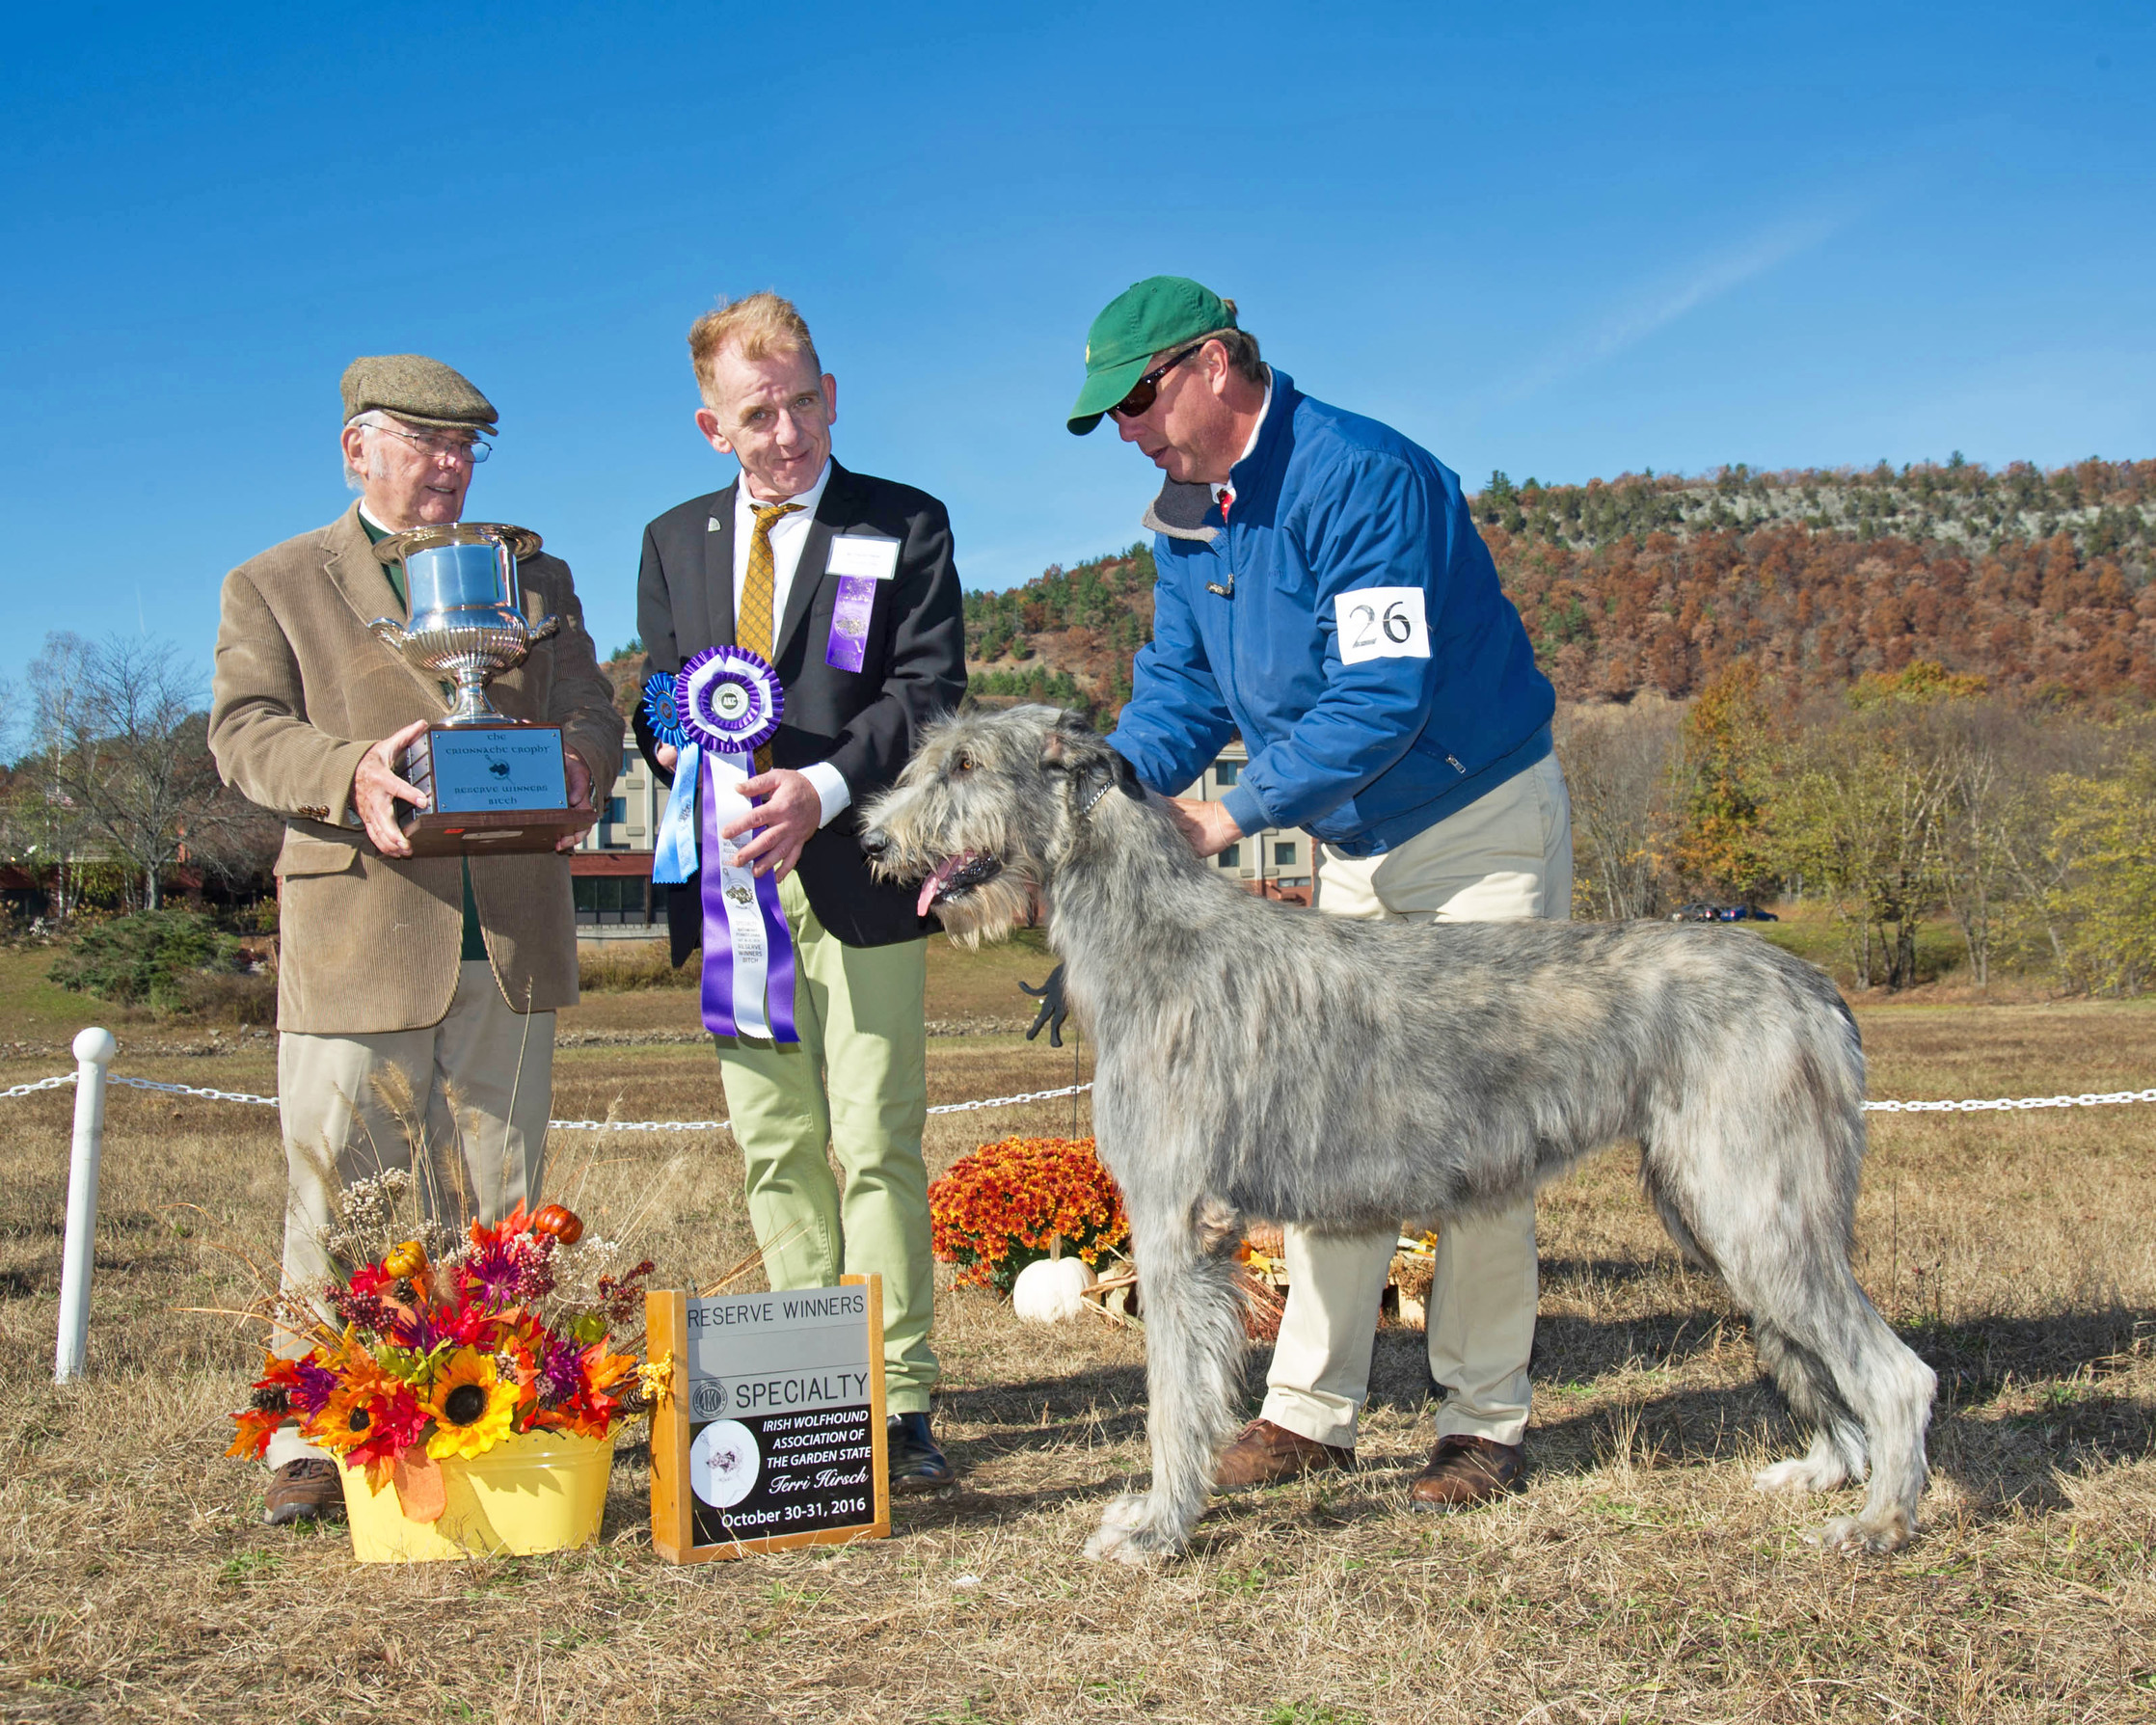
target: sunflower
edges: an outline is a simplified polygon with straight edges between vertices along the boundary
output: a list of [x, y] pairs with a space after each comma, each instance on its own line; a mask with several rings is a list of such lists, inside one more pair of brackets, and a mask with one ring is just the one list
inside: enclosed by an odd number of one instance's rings
[[483, 1453], [510, 1435], [518, 1398], [517, 1386], [500, 1380], [493, 1357], [471, 1348], [460, 1348], [439, 1372], [425, 1406], [438, 1427], [426, 1444], [429, 1456], [438, 1460], [455, 1456], [471, 1459]]
[[368, 1440], [374, 1420], [374, 1405], [401, 1386], [371, 1367], [371, 1361], [364, 1366], [346, 1368], [325, 1404], [304, 1426], [304, 1436], [342, 1455]]
[[376, 1396], [366, 1407], [369, 1422], [362, 1441], [345, 1451], [344, 1460], [347, 1468], [364, 1468], [373, 1488], [378, 1491], [387, 1483], [397, 1457], [418, 1442], [428, 1420], [428, 1411], [417, 1399], [407, 1385], [394, 1384], [390, 1394]]

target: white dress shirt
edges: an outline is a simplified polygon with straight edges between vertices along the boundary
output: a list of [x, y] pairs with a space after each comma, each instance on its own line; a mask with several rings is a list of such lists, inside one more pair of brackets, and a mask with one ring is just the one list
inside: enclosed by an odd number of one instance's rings
[[[1257, 420], [1242, 453], [1237, 459], [1237, 464], [1251, 456], [1255, 448], [1271, 408], [1273, 396], [1273, 387], [1271, 373], [1268, 366], [1265, 393]], [[1233, 498], [1232, 484], [1222, 482], [1210, 486], [1217, 504]]]
[[[798, 505], [797, 511], [775, 520], [768, 532], [773, 560], [772, 620], [774, 649], [812, 521], [830, 477], [831, 464], [827, 459], [813, 485], [806, 491], [786, 499], [751, 499], [749, 480], [744, 471], [736, 489], [733, 558], [733, 595], [736, 619], [740, 617], [751, 542], [756, 527], [755, 507], [784, 501]], [[840, 770], [826, 761], [815, 763], [800, 769], [816, 789], [821, 802], [820, 828], [851, 804], [850, 789]]]

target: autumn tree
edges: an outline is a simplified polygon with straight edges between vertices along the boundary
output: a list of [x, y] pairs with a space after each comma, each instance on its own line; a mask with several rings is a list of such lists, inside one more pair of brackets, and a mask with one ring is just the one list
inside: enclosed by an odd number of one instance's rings
[[1843, 705], [1812, 725], [1792, 728], [1779, 748], [1768, 834], [1781, 868], [1819, 888], [1844, 925], [1850, 963], [1864, 988], [1880, 980], [1893, 990], [1915, 983], [1917, 929], [1945, 897], [1940, 820], [1951, 780], [1951, 764], [1925, 704], [1884, 701]]
[[1580, 914], [1597, 919], [1617, 920], [1656, 915], [1662, 907], [1662, 887], [1667, 869], [1673, 788], [1672, 768], [1678, 755], [1679, 713], [1669, 706], [1606, 707], [1569, 709], [1560, 717], [1556, 742], [1570, 795], [1576, 842], [1574, 903]]
[[2057, 850], [2073, 858], [2047, 896], [2046, 910], [2058, 936], [2062, 979], [2076, 990], [2112, 994], [2139, 993], [2156, 980], [2156, 754], [2137, 749], [2117, 772], [2101, 777], [2061, 775], [2050, 788], [2059, 814], [2053, 842]]
[[117, 636], [104, 643], [87, 643], [72, 635], [54, 635], [32, 677], [45, 679], [39, 752], [52, 804], [69, 815], [76, 849], [94, 847], [124, 867], [139, 885], [142, 907], [156, 909], [192, 827], [203, 832], [245, 817], [240, 805], [224, 795], [206, 742], [206, 716], [197, 702], [198, 680], [170, 645]]
[[1748, 660], [1738, 660], [1704, 687], [1684, 718], [1682, 734], [1684, 774], [1688, 782], [1681, 825], [1671, 854], [1680, 873], [1715, 896], [1754, 903], [1771, 887], [1778, 870], [1764, 825], [1760, 788], [1774, 752], [1776, 733], [1757, 666]]
[[92, 645], [75, 634], [50, 633], [28, 674], [24, 719], [27, 747], [12, 774], [6, 804], [0, 808], [0, 835], [9, 856], [42, 884], [52, 916], [64, 920], [73, 912], [84, 892], [92, 817], [67, 790], [67, 752], [83, 724], [88, 694], [87, 664]]

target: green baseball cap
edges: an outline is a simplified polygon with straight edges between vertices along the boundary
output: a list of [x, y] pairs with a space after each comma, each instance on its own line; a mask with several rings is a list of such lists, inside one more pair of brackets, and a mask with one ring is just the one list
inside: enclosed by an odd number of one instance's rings
[[1219, 296], [1192, 279], [1158, 275], [1136, 283], [1113, 300], [1095, 318], [1089, 332], [1086, 354], [1087, 378], [1066, 423], [1071, 434], [1085, 435], [1093, 430], [1107, 411], [1122, 400], [1145, 370], [1153, 354], [1236, 324], [1235, 315]]

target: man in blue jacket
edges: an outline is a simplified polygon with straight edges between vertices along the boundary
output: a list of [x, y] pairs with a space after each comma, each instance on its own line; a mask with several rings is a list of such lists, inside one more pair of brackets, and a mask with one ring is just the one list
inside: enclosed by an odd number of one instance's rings
[[[1554, 699], [1450, 471], [1393, 429], [1302, 395], [1237, 324], [1233, 305], [1187, 278], [1151, 277], [1111, 302], [1089, 332], [1086, 380], [1067, 425], [1082, 436], [1106, 417], [1167, 475], [1145, 523], [1157, 534], [1154, 636], [1134, 662], [1134, 692], [1110, 739], [1148, 787], [1168, 795], [1192, 784], [1234, 734], [1246, 740], [1250, 763], [1220, 803], [1178, 800], [1187, 838], [1201, 857], [1268, 827], [1307, 827], [1320, 844], [1314, 904], [1321, 913], [1406, 921], [1569, 917], [1572, 876], [1569, 801], [1550, 739]], [[1514, 1490], [1521, 1476], [1537, 1286], [1532, 1199], [1494, 1216], [1445, 1224], [1439, 1235], [1427, 1337], [1432, 1375], [1444, 1390], [1434, 1454], [1411, 1492], [1417, 1508], [1448, 1508]], [[1351, 1463], [1395, 1230], [1360, 1237], [1288, 1227], [1285, 1247], [1290, 1291], [1261, 1412], [1222, 1458], [1221, 1487], [1254, 1486]]]

